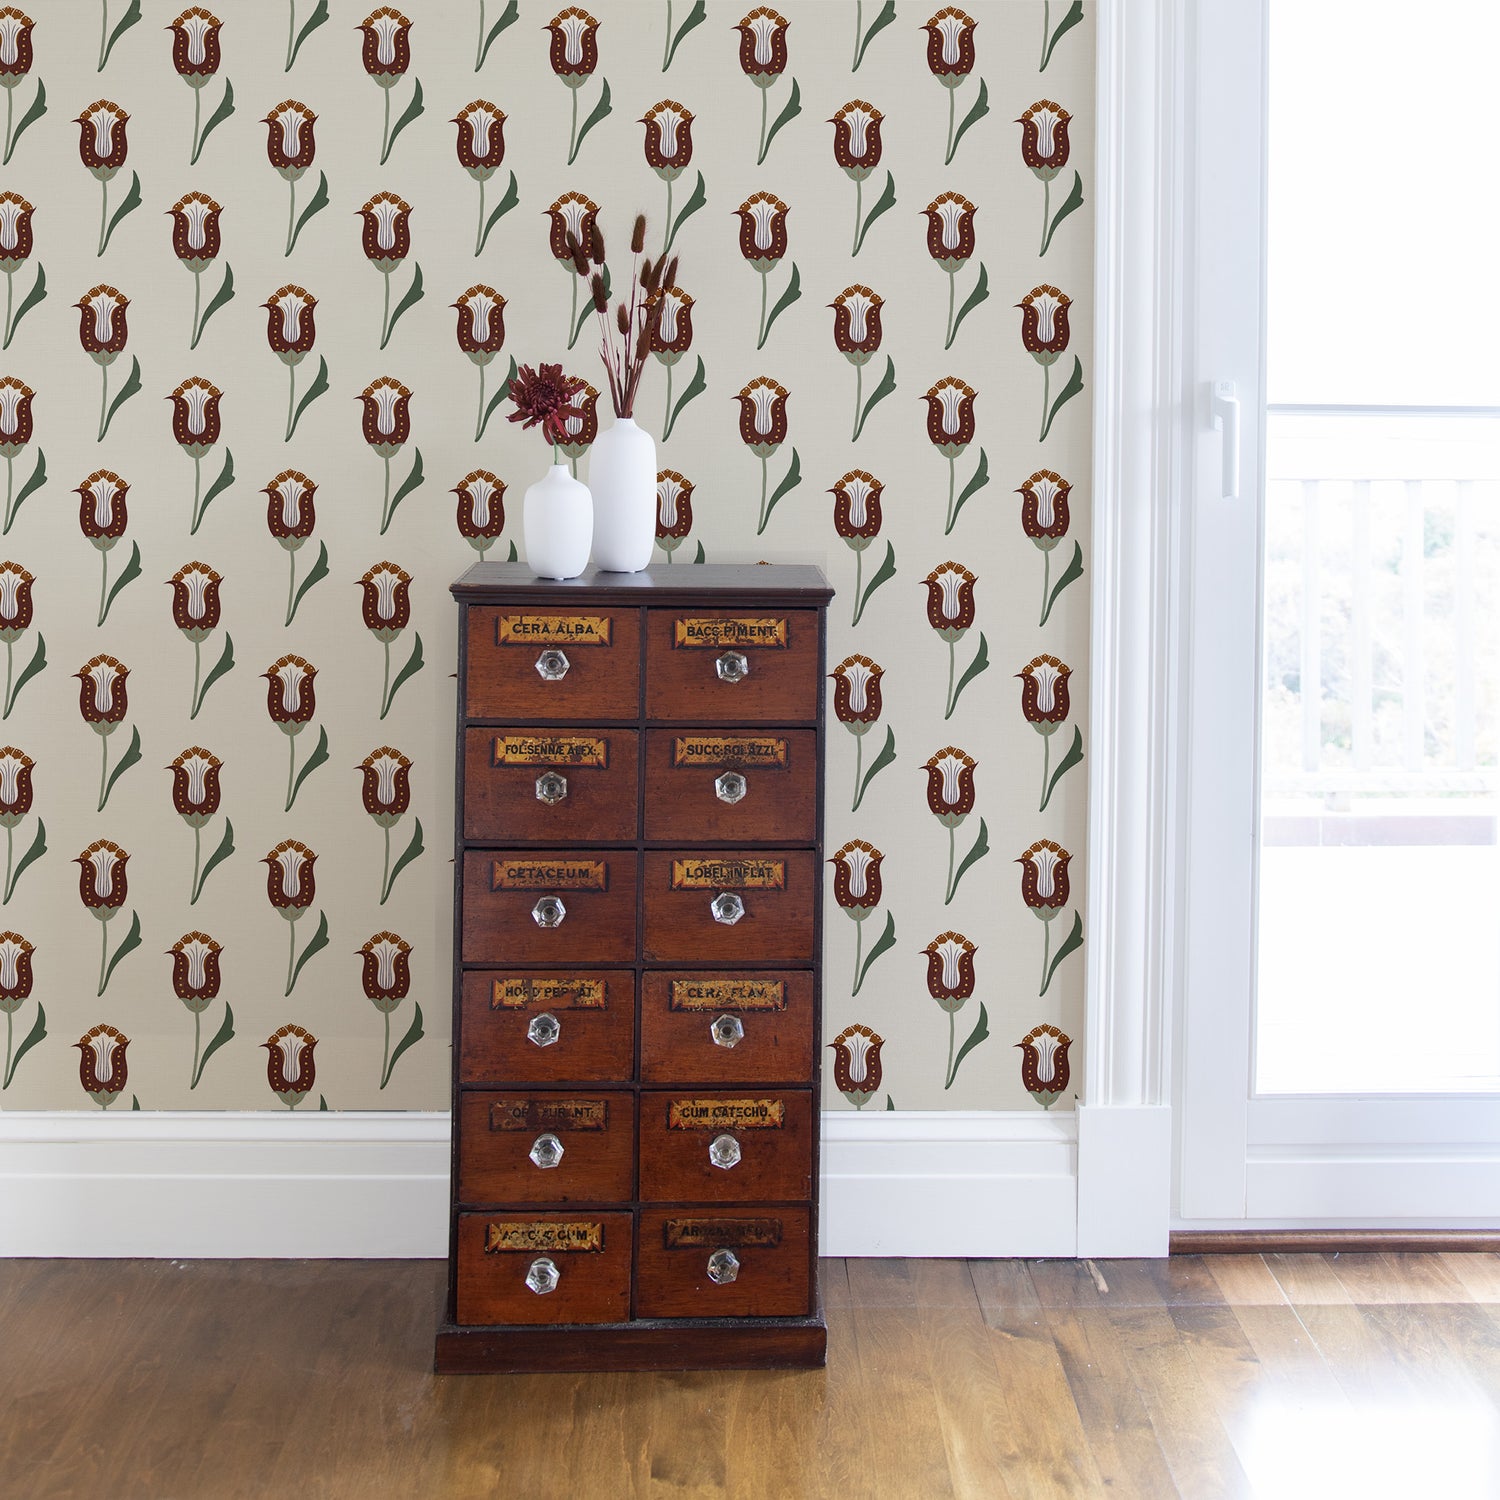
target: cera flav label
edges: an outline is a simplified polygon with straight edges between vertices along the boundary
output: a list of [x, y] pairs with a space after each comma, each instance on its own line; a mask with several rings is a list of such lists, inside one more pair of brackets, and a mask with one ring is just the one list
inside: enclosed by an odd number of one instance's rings
[[490, 1131], [497, 1132], [548, 1129], [598, 1132], [607, 1129], [608, 1101], [603, 1099], [504, 1098], [492, 1102], [490, 1106]]
[[783, 617], [737, 617], [725, 618], [679, 617], [675, 620], [674, 648], [718, 648], [737, 646], [783, 649], [788, 645], [787, 619]]
[[666, 1220], [664, 1226], [664, 1244], [667, 1249], [773, 1247], [781, 1243], [783, 1231], [782, 1220], [767, 1218], [680, 1218]]
[[712, 1099], [675, 1099], [669, 1102], [668, 1128], [673, 1130], [782, 1129], [785, 1122], [785, 1106], [783, 1101], [772, 1099]]
[[563, 1010], [607, 1008], [607, 981], [596, 979], [576, 979], [548, 976], [525, 976], [493, 980], [491, 1008], [527, 1009], [532, 1007]]
[[677, 1011], [703, 1011], [728, 1009], [754, 1011], [778, 1011], [786, 1008], [785, 985], [782, 981], [758, 979], [708, 980], [688, 978], [671, 980], [670, 1009]]
[[505, 735], [494, 738], [493, 765], [501, 766], [563, 765], [573, 767], [608, 767], [608, 743], [601, 737], [578, 736]]
[[671, 888], [675, 890], [720, 889], [785, 889], [785, 861], [769, 859], [727, 859], [704, 856], [700, 858], [673, 859]]
[[748, 766], [785, 767], [787, 763], [787, 740], [774, 737], [763, 737], [697, 735], [676, 737], [674, 741], [673, 766]]
[[604, 1225], [598, 1222], [537, 1222], [504, 1221], [487, 1223], [485, 1253], [555, 1251], [594, 1252], [604, 1250]]
[[497, 620], [497, 642], [501, 645], [540, 645], [609, 646], [612, 636], [612, 618], [587, 615], [556, 615], [518, 614], [499, 616]]
[[581, 860], [544, 860], [520, 858], [506, 858], [493, 861], [492, 890], [577, 890], [602, 892], [608, 890], [608, 871], [605, 862]]

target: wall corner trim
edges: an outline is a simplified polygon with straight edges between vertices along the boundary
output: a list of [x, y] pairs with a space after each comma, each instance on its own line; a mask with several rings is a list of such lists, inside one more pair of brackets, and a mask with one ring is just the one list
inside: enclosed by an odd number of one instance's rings
[[1078, 1109], [1078, 1216], [1077, 1255], [1092, 1258], [1162, 1257], [1168, 1254], [1172, 1179], [1172, 1110], [1166, 1105], [1082, 1105]]

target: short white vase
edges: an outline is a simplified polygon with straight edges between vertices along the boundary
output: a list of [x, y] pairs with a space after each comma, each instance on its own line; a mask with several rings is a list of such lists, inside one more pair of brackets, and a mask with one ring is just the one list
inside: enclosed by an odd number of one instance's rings
[[657, 461], [654, 439], [631, 418], [620, 418], [597, 436], [589, 452], [589, 484], [594, 500], [593, 558], [596, 566], [604, 571], [637, 572], [649, 566], [655, 542]]
[[527, 563], [537, 577], [567, 580], [579, 576], [587, 567], [593, 535], [593, 505], [589, 487], [572, 477], [567, 464], [555, 463], [543, 478], [526, 489], [523, 508], [523, 528]]

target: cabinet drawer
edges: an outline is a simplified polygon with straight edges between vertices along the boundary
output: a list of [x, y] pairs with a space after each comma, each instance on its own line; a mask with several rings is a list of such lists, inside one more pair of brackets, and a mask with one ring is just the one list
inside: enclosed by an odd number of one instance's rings
[[646, 852], [643, 896], [646, 961], [808, 963], [813, 960], [813, 911], [817, 873], [812, 851], [779, 849], [710, 851], [688, 849]]
[[810, 1199], [813, 1117], [811, 1094], [807, 1092], [734, 1090], [730, 1091], [644, 1091], [640, 1106], [640, 1199], [657, 1202], [744, 1202]]
[[809, 729], [764, 733], [687, 728], [651, 730], [647, 736], [645, 835], [650, 840], [692, 839], [812, 842], [816, 835], [816, 734]]
[[551, 720], [634, 719], [638, 714], [640, 686], [640, 618], [638, 610], [565, 609], [556, 604], [525, 608], [470, 607], [468, 618], [466, 705], [468, 716]]
[[711, 1205], [681, 1210], [644, 1210], [640, 1216], [637, 1249], [637, 1316], [654, 1318], [768, 1316], [805, 1316], [809, 1311], [809, 1212], [804, 1209], [742, 1208], [730, 1215]]
[[638, 789], [638, 736], [633, 730], [556, 730], [468, 729], [465, 748], [465, 837], [470, 840], [528, 840], [566, 842], [594, 839], [630, 841], [636, 837]]
[[462, 949], [465, 962], [518, 964], [551, 962], [596, 964], [634, 961], [636, 920], [636, 853], [616, 850], [550, 851], [531, 853], [511, 851], [468, 851], [465, 855]]
[[462, 1325], [618, 1323], [629, 1318], [632, 1250], [629, 1214], [506, 1214], [460, 1214], [458, 1224], [456, 1321]]
[[814, 976], [809, 971], [654, 971], [643, 977], [641, 1028], [641, 1075], [644, 1082], [682, 1082], [734, 1083], [803, 1081], [811, 1074], [814, 1013]]
[[462, 1202], [605, 1203], [633, 1198], [634, 1099], [629, 1092], [516, 1093], [465, 1092], [460, 1102], [459, 1197]]
[[635, 976], [630, 970], [554, 971], [467, 971], [463, 977], [460, 1078], [465, 1083], [523, 1079], [541, 1083], [631, 1080], [634, 1066]]
[[815, 721], [821, 683], [819, 677], [819, 619], [816, 610], [747, 609], [734, 611], [684, 608], [648, 610], [647, 639], [647, 717], [670, 722], [740, 722]]

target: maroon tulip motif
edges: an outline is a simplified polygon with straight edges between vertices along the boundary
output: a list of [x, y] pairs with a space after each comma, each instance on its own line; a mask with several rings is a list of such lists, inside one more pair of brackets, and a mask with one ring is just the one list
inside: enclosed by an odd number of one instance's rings
[[658, 471], [656, 487], [657, 507], [656, 531], [657, 544], [667, 555], [669, 563], [673, 562], [675, 552], [690, 533], [693, 524], [692, 503], [694, 484], [677, 471], [669, 469]]
[[267, 710], [271, 721], [288, 738], [289, 764], [284, 811], [291, 811], [302, 782], [310, 772], [327, 759], [327, 733], [320, 729], [318, 745], [304, 766], [300, 776], [297, 772], [296, 740], [316, 712], [315, 681], [318, 669], [302, 657], [290, 653], [280, 658], [262, 675], [268, 681]]
[[210, 381], [201, 377], [190, 377], [174, 389], [168, 398], [173, 405], [172, 420], [173, 437], [189, 456], [198, 459], [206, 455], [218, 441], [221, 434], [220, 403], [223, 393]]
[[201, 316], [201, 274], [221, 253], [219, 218], [222, 208], [212, 197], [196, 191], [185, 195], [167, 211], [173, 221], [172, 248], [178, 260], [195, 278], [194, 301], [190, 347], [196, 348], [206, 318]]
[[122, 942], [112, 962], [109, 955], [108, 924], [123, 907], [128, 895], [127, 865], [130, 855], [119, 845], [109, 840], [97, 840], [84, 849], [74, 860], [80, 867], [80, 897], [85, 907], [100, 923], [101, 953], [97, 995], [102, 995], [117, 961], [134, 947], [139, 938], [138, 918], [132, 922], [132, 933]]
[[393, 869], [391, 862], [391, 830], [409, 810], [411, 795], [409, 776], [412, 762], [398, 750], [388, 746], [382, 746], [369, 754], [357, 767], [362, 779], [362, 800], [365, 811], [383, 831], [384, 849], [384, 868], [381, 883], [380, 905], [386, 903], [399, 870], [421, 849], [420, 822], [416, 824], [414, 835], [406, 853]]
[[489, 549], [501, 534], [505, 521], [504, 506], [505, 484], [492, 471], [477, 469], [467, 474], [453, 490], [457, 497], [457, 530], [484, 560]]
[[409, 32], [413, 23], [394, 7], [380, 6], [355, 28], [362, 32], [361, 60], [365, 71], [382, 88], [388, 90], [407, 72], [411, 63]]
[[760, 6], [749, 12], [735, 28], [740, 37], [739, 58], [741, 70], [762, 92], [762, 120], [760, 146], [757, 164], [763, 163], [769, 144], [765, 123], [767, 93], [788, 67], [787, 29], [790, 22], [770, 7]]
[[[318, 302], [315, 296], [300, 285], [288, 283], [274, 291], [263, 306], [267, 312], [267, 341], [272, 352], [286, 365], [295, 366], [311, 351], [316, 340], [315, 312]], [[289, 413], [287, 438], [290, 437], [291, 414]]]
[[646, 162], [658, 176], [669, 183], [675, 180], [691, 162], [693, 149], [691, 129], [695, 117], [692, 112], [675, 100], [668, 99], [660, 102], [647, 111], [640, 121], [645, 127], [644, 152]]
[[872, 659], [861, 654], [850, 654], [829, 675], [834, 684], [834, 709], [836, 717], [855, 738], [862, 738], [882, 714], [881, 679], [885, 670]]
[[182, 12], [168, 27], [173, 34], [172, 59], [174, 70], [194, 89], [202, 88], [221, 66], [221, 49], [219, 35], [222, 24], [210, 11], [198, 6], [192, 6]]
[[740, 406], [739, 428], [741, 440], [756, 456], [764, 460], [772, 456], [789, 435], [786, 405], [790, 392], [772, 377], [761, 376], [749, 382], [735, 397]]
[[923, 581], [928, 592], [927, 603], [928, 622], [941, 639], [951, 644], [959, 640], [973, 623], [975, 615], [974, 590], [977, 576], [959, 563], [950, 561], [937, 566]]
[[922, 398], [927, 404], [927, 432], [929, 440], [943, 456], [951, 461], [957, 458], [974, 439], [976, 426], [974, 408], [977, 392], [962, 379], [951, 376], [937, 381]]
[[220, 957], [223, 946], [207, 934], [192, 930], [174, 943], [167, 952], [172, 961], [172, 981], [174, 993], [190, 1010], [199, 1013], [219, 994], [221, 983]]
[[882, 152], [881, 127], [884, 116], [875, 106], [861, 99], [853, 99], [839, 109], [829, 122], [835, 127], [833, 153], [836, 164], [857, 184], [863, 182], [879, 164]]
[[295, 1109], [312, 1091], [316, 1074], [314, 1052], [318, 1040], [311, 1032], [297, 1024], [287, 1024], [274, 1031], [261, 1046], [268, 1050], [267, 1071], [268, 1083], [275, 1096], [290, 1109]]
[[[267, 889], [271, 906], [288, 922], [289, 950], [285, 995], [290, 995], [301, 969], [296, 949], [296, 924], [310, 908], [315, 898], [315, 863], [318, 857], [312, 849], [298, 840], [288, 839], [275, 846], [262, 861], [268, 866]], [[318, 933], [309, 942], [302, 956], [303, 963], [326, 943], [326, 918], [321, 918]]]
[[880, 532], [882, 521], [881, 503], [884, 484], [867, 471], [856, 469], [847, 472], [829, 491], [835, 499], [833, 520], [836, 533], [856, 553], [863, 552]]
[[1050, 552], [1067, 533], [1069, 525], [1069, 497], [1073, 486], [1054, 471], [1043, 469], [1032, 474], [1017, 491], [1023, 499], [1021, 520], [1024, 534], [1044, 553]]
[[1067, 1087], [1070, 1075], [1068, 1056], [1071, 1039], [1057, 1027], [1043, 1023], [1030, 1031], [1015, 1046], [1023, 1052], [1021, 1067], [1023, 1085], [1032, 1098], [1045, 1109], [1049, 1109]]
[[570, 192], [560, 195], [544, 213], [549, 220], [548, 239], [549, 251], [570, 282], [570, 307], [567, 348], [572, 349], [581, 326], [577, 304], [579, 283], [584, 279], [577, 274], [572, 244], [580, 246], [584, 255], [602, 262], [603, 250], [597, 226], [598, 205], [582, 193]]
[[974, 772], [977, 763], [962, 750], [951, 746], [938, 751], [922, 765], [928, 776], [927, 797], [930, 810], [942, 825], [952, 830], [972, 811], [975, 799]]
[[413, 392], [396, 378], [387, 376], [371, 382], [358, 398], [362, 405], [362, 432], [364, 439], [378, 455], [387, 460], [396, 455], [411, 435], [409, 405]]
[[36, 763], [21, 750], [13, 746], [0, 748], [0, 826], [12, 831], [31, 810], [33, 798], [32, 772]]
[[501, 165], [505, 152], [503, 129], [507, 116], [498, 106], [486, 100], [478, 99], [465, 106], [451, 122], [458, 126], [456, 150], [459, 163], [471, 176], [482, 183]]
[[566, 7], [542, 28], [549, 32], [549, 63], [553, 72], [571, 89], [577, 90], [599, 65], [596, 34], [600, 23], [580, 7]]
[[758, 272], [765, 275], [786, 255], [788, 247], [787, 218], [790, 207], [771, 192], [757, 192], [746, 199], [735, 212], [740, 221], [739, 246], [742, 257]]
[[128, 337], [127, 318], [128, 298], [113, 286], [101, 284], [92, 288], [74, 305], [80, 311], [80, 342], [85, 352], [101, 366], [111, 364], [124, 349]]
[[130, 670], [113, 656], [99, 655], [88, 661], [75, 675], [80, 681], [80, 712], [84, 721], [101, 737], [106, 737], [114, 732], [128, 711], [127, 678]]
[[412, 211], [411, 205], [395, 193], [381, 192], [374, 195], [356, 212], [362, 220], [361, 247], [366, 259], [384, 274], [389, 274], [411, 251], [409, 217]]
[[976, 205], [957, 192], [946, 192], [939, 195], [922, 211], [928, 222], [926, 243], [929, 257], [950, 275], [958, 271], [973, 254], [976, 246], [974, 223]]
[[564, 412], [561, 418], [562, 435], [558, 443], [558, 450], [570, 460], [576, 474], [576, 462], [588, 451], [598, 434], [597, 404], [600, 394], [591, 384], [584, 382], [581, 389], [569, 403], [571, 409]]
[[206, 564], [194, 561], [180, 568], [168, 582], [173, 591], [172, 602], [173, 623], [190, 641], [201, 643], [220, 624], [221, 610], [219, 591], [223, 577]]
[[80, 1084], [87, 1096], [102, 1109], [107, 1109], [121, 1094], [126, 1086], [128, 1071], [126, 1053], [131, 1039], [112, 1025], [100, 1024], [90, 1029], [73, 1045], [80, 1050]]
[[504, 316], [506, 300], [493, 286], [480, 283], [467, 288], [453, 305], [457, 313], [456, 335], [459, 348], [479, 370], [479, 394], [474, 441], [480, 441], [485, 423], [486, 403], [485, 371], [502, 347], [505, 339]]
[[394, 932], [382, 931], [373, 935], [356, 953], [361, 959], [361, 979], [365, 995], [382, 1015], [384, 1026], [384, 1051], [381, 1070], [381, 1090], [386, 1087], [398, 1057], [422, 1035], [420, 1007], [416, 1008], [406, 1039], [392, 1057], [390, 1016], [409, 994], [411, 982], [409, 957], [412, 946]]
[[839, 352], [854, 365], [862, 367], [879, 348], [882, 336], [881, 315], [884, 299], [867, 286], [855, 284], [842, 291], [830, 305], [834, 313], [834, 343]]
[[866, 1025], [854, 1024], [845, 1028], [828, 1045], [834, 1052], [834, 1078], [836, 1089], [858, 1110], [862, 1109], [880, 1088], [882, 1077], [880, 1052], [885, 1040]]
[[938, 11], [921, 29], [927, 33], [927, 61], [929, 70], [946, 88], [953, 89], [972, 72], [975, 63], [974, 32], [977, 22], [956, 7], [948, 6]]
[[651, 308], [660, 307], [659, 316], [647, 322], [647, 340], [649, 349], [661, 363], [670, 369], [691, 346], [693, 337], [692, 314], [695, 299], [676, 285], [653, 292], [647, 302]]
[[31, 626], [34, 612], [32, 593], [34, 578], [27, 570], [12, 561], [0, 562], [0, 639], [11, 645]]
[[975, 984], [974, 956], [977, 946], [960, 933], [949, 931], [936, 937], [922, 950], [927, 958], [927, 986], [930, 994], [945, 1010], [954, 1011], [973, 993]]
[[[0, 87], [14, 88], [21, 78], [30, 73], [34, 61], [32, 37], [34, 22], [18, 8], [7, 5], [0, 12]], [[12, 140], [8, 139], [5, 145], [10, 146]]]
[[101, 552], [108, 552], [124, 534], [128, 521], [127, 507], [128, 483], [113, 470], [99, 469], [90, 474], [74, 491], [80, 496], [79, 523], [84, 536]]
[[31, 219], [35, 209], [30, 202], [15, 192], [7, 191], [0, 194], [0, 269], [10, 276], [33, 253], [34, 243]]
[[201, 829], [219, 810], [221, 795], [219, 775], [223, 763], [209, 751], [195, 745], [182, 752], [166, 767], [172, 773], [172, 798], [174, 811], [192, 828]]
[[1049, 366], [1067, 349], [1069, 341], [1068, 311], [1072, 300], [1054, 286], [1043, 284], [1027, 294], [1017, 306], [1022, 312], [1022, 340], [1025, 348], [1040, 365]]
[[0, 935], [0, 1009], [6, 1016], [6, 1064], [0, 1076], [0, 1088], [8, 1088], [23, 1054], [46, 1037], [45, 1020], [39, 1005], [37, 1016], [27, 1037], [17, 1049], [14, 1043], [14, 1016], [31, 994], [34, 980], [32, 958], [35, 951], [34, 945], [19, 933], [4, 930]]
[[1022, 683], [1021, 695], [1023, 717], [1044, 737], [1050, 737], [1061, 723], [1066, 722], [1070, 709], [1068, 682], [1072, 670], [1056, 657], [1044, 654], [1036, 657], [1016, 674]]
[[1055, 958], [1051, 958], [1051, 924], [1068, 902], [1070, 894], [1069, 867], [1071, 856], [1064, 847], [1052, 840], [1039, 840], [1028, 847], [1016, 861], [1022, 867], [1021, 882], [1023, 902], [1044, 925], [1044, 946], [1041, 983], [1038, 994], [1044, 996], [1060, 960], [1082, 944], [1082, 919], [1076, 912], [1072, 930], [1059, 948]]
[[315, 509], [316, 483], [300, 470], [287, 469], [276, 475], [263, 491], [268, 497], [267, 522], [269, 531], [282, 547], [289, 551], [297, 551], [313, 533], [316, 519]]
[[[11, 376], [0, 377], [0, 456], [11, 462], [33, 438], [32, 402], [36, 393], [21, 380]], [[4, 528], [8, 532], [14, 514], [8, 508]]]
[[106, 99], [100, 99], [89, 105], [74, 121], [80, 128], [80, 157], [83, 164], [98, 181], [108, 182], [125, 162], [128, 152], [127, 128], [130, 117], [120, 106]]
[[[287, 181], [295, 183], [313, 163], [316, 153], [315, 127], [318, 116], [304, 104], [294, 99], [287, 99], [275, 106], [261, 122], [268, 127], [267, 152], [269, 163]], [[285, 253], [290, 253], [290, 242]]]
[[1017, 121], [1022, 127], [1021, 155], [1024, 164], [1044, 183], [1053, 180], [1068, 162], [1070, 152], [1069, 133], [1071, 114], [1049, 99], [1043, 99], [1029, 107]]
[[888, 913], [885, 930], [867, 959], [863, 959], [863, 924], [882, 899], [881, 865], [884, 855], [873, 844], [857, 839], [846, 842], [828, 861], [832, 865], [835, 900], [845, 915], [855, 922], [856, 945], [851, 996], [857, 995], [871, 963], [892, 945], [894, 938], [894, 918]]
[[391, 646], [411, 620], [409, 590], [411, 576], [394, 563], [382, 562], [366, 572], [359, 581], [362, 591], [362, 615], [365, 626], [382, 645], [384, 654], [384, 674], [379, 718], [383, 720], [389, 712], [396, 690], [421, 664], [421, 641], [418, 635], [406, 667], [392, 680]]

